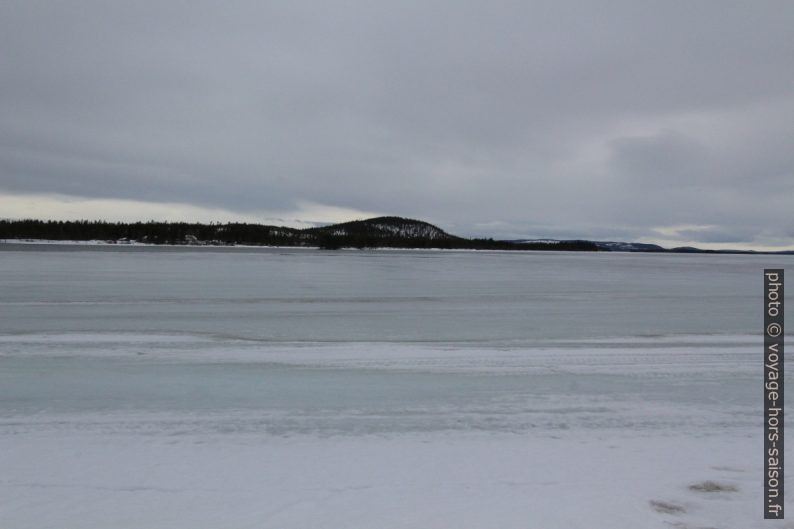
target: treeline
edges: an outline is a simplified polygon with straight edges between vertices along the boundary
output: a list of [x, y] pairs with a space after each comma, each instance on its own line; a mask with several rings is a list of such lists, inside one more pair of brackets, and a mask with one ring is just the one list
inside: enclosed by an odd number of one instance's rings
[[[596, 245], [588, 241], [564, 241], [557, 243], [518, 243], [488, 239], [469, 239], [452, 236], [429, 224], [396, 217], [368, 220], [303, 230], [285, 227], [242, 223], [209, 224], [174, 222], [148, 222], [120, 223], [97, 221], [0, 220], [0, 239], [39, 239], [61, 241], [77, 241], [98, 240], [112, 243], [137, 242], [153, 244], [255, 245], [278, 246], [316, 246], [327, 249], [348, 248], [426, 248], [504, 250], [548, 250], [597, 251]], [[390, 222], [399, 223], [400, 229], [392, 229]]]
[[326, 249], [355, 248], [363, 249], [370, 248], [407, 248], [430, 249], [465, 249], [488, 250], [523, 250], [546, 251], [598, 251], [598, 247], [593, 243], [589, 241], [572, 240], [555, 243], [519, 243], [489, 239], [470, 239], [455, 237], [443, 239], [387, 237], [370, 237], [358, 235], [335, 235], [321, 234], [317, 238], [316, 246]]
[[155, 244], [186, 244], [196, 241], [212, 244], [293, 245], [301, 236], [300, 230], [271, 226], [241, 223], [214, 224], [155, 222], [117, 223], [98, 221], [57, 221], [23, 220], [17, 221], [1, 220], [0, 225], [0, 239], [37, 239], [60, 240], [98, 240], [111, 242], [134, 241]]

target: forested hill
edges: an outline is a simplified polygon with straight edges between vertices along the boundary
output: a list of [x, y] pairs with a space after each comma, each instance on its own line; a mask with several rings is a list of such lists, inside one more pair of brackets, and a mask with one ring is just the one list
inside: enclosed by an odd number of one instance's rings
[[348, 237], [366, 237], [380, 239], [384, 238], [445, 240], [458, 238], [447, 233], [441, 229], [427, 222], [399, 217], [379, 217], [370, 219], [353, 221], [304, 230], [309, 233]]
[[0, 220], [0, 240], [33, 239], [64, 241], [84, 241], [95, 240], [118, 244], [131, 243], [194, 245], [235, 245], [301, 246], [334, 249], [346, 247], [363, 248], [389, 247], [394, 248], [488, 249], [509, 250], [567, 250], [598, 251], [596, 245], [587, 241], [528, 242], [496, 241], [492, 239], [470, 239], [452, 235], [427, 222], [399, 217], [378, 217], [371, 219], [348, 222], [327, 226], [302, 229], [257, 224], [237, 223], [214, 224], [154, 222], [118, 223], [89, 221]]

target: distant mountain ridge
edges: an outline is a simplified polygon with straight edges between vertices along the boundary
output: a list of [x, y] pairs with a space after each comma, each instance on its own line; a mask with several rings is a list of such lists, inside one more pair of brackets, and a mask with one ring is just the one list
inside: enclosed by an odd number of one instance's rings
[[[630, 242], [600, 241], [591, 241], [602, 251], [644, 252], [662, 252], [667, 250], [661, 246], [655, 244]], [[517, 243], [542, 242], [555, 243], [560, 241], [556, 239], [520, 239], [510, 241]]]
[[[734, 254], [765, 254], [794, 255], [794, 250], [774, 251], [764, 251], [731, 249], [715, 250], [703, 249], [687, 246], [670, 248], [668, 249], [656, 244], [632, 242], [600, 241], [588, 241], [595, 245], [599, 251], [620, 252], [640, 252], [663, 253], [711, 253]], [[550, 239], [516, 239], [509, 241], [518, 244], [537, 242], [541, 242], [553, 244], [555, 243], [564, 242], [564, 240]]]

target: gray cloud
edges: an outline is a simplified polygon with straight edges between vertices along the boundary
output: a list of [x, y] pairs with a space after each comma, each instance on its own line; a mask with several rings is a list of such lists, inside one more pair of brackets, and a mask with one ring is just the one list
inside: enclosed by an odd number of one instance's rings
[[709, 226], [704, 228], [694, 229], [682, 229], [677, 232], [679, 237], [683, 240], [687, 240], [708, 243], [741, 243], [752, 239], [759, 234], [757, 230], [738, 227], [735, 226], [728, 229], [717, 226]]
[[793, 244], [789, 212], [794, 204], [794, 68], [794, 39], [789, 38], [794, 6], [787, 2], [613, 2], [607, 7], [589, 2], [279, 2], [138, 2], [127, 4], [79, 1], [66, 3], [5, 2], [0, 12], [0, 191], [185, 203], [249, 214], [261, 210], [289, 211], [302, 202], [426, 218], [461, 234], [521, 237], [578, 236], [605, 239], [656, 237], [660, 227], [681, 225], [718, 226], [719, 236], [690, 231], [679, 234], [740, 244]]
[[679, 133], [664, 131], [653, 136], [620, 138], [612, 139], [613, 153], [611, 164], [613, 173], [626, 179], [625, 185], [636, 185], [651, 192], [654, 188], [671, 186], [692, 188], [702, 184], [705, 177], [711, 172], [709, 154], [703, 146]]

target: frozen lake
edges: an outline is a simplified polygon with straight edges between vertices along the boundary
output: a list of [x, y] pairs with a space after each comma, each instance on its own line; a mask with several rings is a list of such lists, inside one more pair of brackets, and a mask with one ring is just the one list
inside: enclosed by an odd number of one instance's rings
[[[761, 295], [763, 268], [786, 268], [789, 256], [535, 253], [531, 252], [351, 251], [326, 252], [302, 249], [27, 246], [0, 244], [0, 525], [4, 527], [193, 527], [483, 528], [792, 527], [762, 520]], [[727, 486], [725, 492], [707, 493], [688, 488], [709, 479]]]

